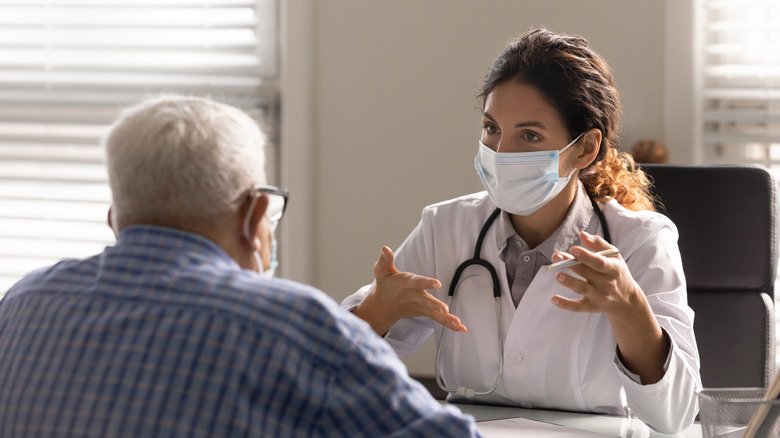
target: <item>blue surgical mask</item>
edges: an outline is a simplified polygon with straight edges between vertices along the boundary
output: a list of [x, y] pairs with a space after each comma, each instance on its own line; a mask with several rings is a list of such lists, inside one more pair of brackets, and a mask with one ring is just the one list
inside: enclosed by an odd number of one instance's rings
[[503, 210], [516, 215], [529, 215], [538, 210], [560, 193], [569, 181], [576, 168], [565, 177], [561, 177], [558, 172], [560, 155], [584, 135], [580, 135], [560, 150], [504, 153], [494, 151], [480, 142], [478, 154], [475, 159], [475, 167], [486, 191], [494, 203]]

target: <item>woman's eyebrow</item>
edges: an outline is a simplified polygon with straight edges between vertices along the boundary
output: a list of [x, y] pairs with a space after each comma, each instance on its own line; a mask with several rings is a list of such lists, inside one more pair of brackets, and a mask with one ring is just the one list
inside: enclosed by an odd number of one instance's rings
[[523, 122], [515, 124], [515, 128], [528, 127], [535, 127], [543, 129], [547, 129], [546, 128], [543, 123], [542, 123], [538, 121], [526, 121], [528, 122]]
[[[514, 125], [515, 128], [532, 127], [536, 127], [542, 129], [546, 129], [545, 125], [541, 122], [537, 121], [526, 121], [524, 122], [520, 122]], [[483, 111], [483, 117], [484, 117], [494, 122], [496, 122], [494, 117], [487, 112], [488, 111]]]

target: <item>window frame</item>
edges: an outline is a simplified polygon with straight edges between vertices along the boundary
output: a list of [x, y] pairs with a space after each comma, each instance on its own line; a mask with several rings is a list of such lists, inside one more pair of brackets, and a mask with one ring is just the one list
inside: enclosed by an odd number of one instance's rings
[[[115, 119], [122, 107], [134, 104], [140, 99], [154, 94], [170, 92], [177, 93], [188, 93], [185, 89], [172, 89], [160, 88], [148, 89], [144, 86], [135, 85], [123, 89], [121, 81], [119, 87], [109, 88], [118, 95], [127, 97], [126, 99], [117, 101], [110, 101], [108, 105], [104, 104], [105, 99], [101, 92], [97, 92], [91, 88], [92, 84], [88, 81], [84, 82], [71, 89], [67, 87], [67, 77], [65, 82], [57, 82], [55, 86], [60, 88], [61, 94], [49, 93], [42, 93], [43, 87], [39, 87], [33, 83], [29, 89], [32, 94], [24, 96], [20, 95], [25, 90], [19, 91], [6, 85], [5, 92], [0, 93], [0, 99], [6, 99], [1, 107], [7, 110], [0, 112], [0, 117], [6, 125], [13, 123], [19, 124], [21, 128], [9, 127], [11, 134], [6, 133], [5, 139], [6, 145], [10, 145], [11, 153], [22, 157], [32, 163], [46, 161], [48, 156], [36, 156], [30, 152], [25, 152], [29, 148], [26, 143], [13, 137], [13, 129], [22, 129], [24, 123], [37, 123], [32, 127], [37, 130], [50, 130], [49, 126], [68, 128], [68, 123], [74, 123], [75, 128], [79, 128], [78, 124], [82, 122], [86, 126], [104, 129]], [[279, 184], [283, 176], [280, 166], [281, 158], [281, 147], [280, 143], [281, 133], [280, 109], [281, 95], [281, 69], [280, 60], [282, 56], [281, 50], [282, 42], [281, 28], [288, 28], [282, 21], [282, 15], [280, 11], [286, 2], [281, 0], [263, 0], [253, 5], [254, 1], [246, 0], [238, 0], [230, 3], [229, 7], [253, 8], [256, 14], [272, 14], [272, 19], [261, 25], [262, 20], [257, 20], [253, 28], [256, 32], [261, 26], [274, 36], [269, 39], [263, 39], [257, 40], [257, 46], [248, 45], [247, 33], [243, 36], [240, 43], [224, 45], [229, 40], [221, 40], [222, 47], [228, 47], [223, 50], [217, 50], [218, 56], [225, 54], [229, 57], [234, 54], [261, 53], [260, 47], [268, 48], [267, 44], [273, 44], [273, 56], [264, 58], [271, 67], [264, 67], [265, 63], [241, 64], [244, 73], [235, 73], [233, 69], [225, 70], [221, 63], [216, 67], [218, 74], [226, 74], [236, 78], [251, 77], [252, 66], [257, 66], [257, 74], [251, 82], [261, 81], [260, 85], [253, 86], [251, 95], [242, 93], [231, 95], [231, 86], [233, 91], [238, 90], [246, 81], [228, 84], [228, 88], [205, 88], [205, 95], [201, 85], [194, 85], [192, 94], [210, 96], [219, 101], [223, 101], [244, 108], [260, 122], [267, 134], [269, 141], [266, 152], [268, 183]], [[113, 243], [113, 235], [105, 222], [107, 214], [107, 208], [110, 203], [110, 194], [108, 190], [107, 179], [102, 181], [95, 180], [96, 176], [90, 176], [94, 180], [93, 185], [103, 185], [105, 193], [98, 198], [85, 201], [92, 203], [93, 212], [89, 214], [89, 218], [84, 225], [93, 227], [97, 231], [97, 227], [104, 227], [99, 237], [90, 237], [91, 246], [83, 245], [81, 252], [66, 250], [67, 242], [57, 244], [56, 237], [49, 233], [47, 237], [37, 237], [22, 230], [23, 234], [27, 233], [27, 237], [18, 238], [14, 236], [17, 232], [6, 232], [5, 238], [22, 243], [19, 247], [25, 247], [24, 239], [28, 239], [32, 245], [37, 245], [42, 248], [42, 243], [50, 244], [48, 240], [53, 239], [54, 245], [61, 248], [54, 252], [50, 251], [48, 256], [40, 262], [42, 267], [58, 259], [88, 256], [98, 252], [105, 245]], [[74, 163], [81, 159], [90, 161], [92, 167], [99, 168], [104, 171], [105, 166], [102, 162], [102, 153], [99, 149], [99, 133], [89, 137], [82, 136], [77, 138], [78, 142], [82, 142], [89, 151], [88, 158], [83, 152], [81, 158], [77, 158], [78, 152], [72, 159]], [[61, 1], [53, 0], [45, 2], [39, 1], [34, 3], [9, 0], [2, 0], [3, 6], [26, 8], [41, 6], [67, 7], [61, 5]], [[149, 0], [140, 2], [128, 1], [128, 5], [132, 8], [147, 6], [155, 8], [169, 6], [183, 5], [187, 2], [177, 1], [153, 1]], [[6, 199], [24, 199], [25, 194], [13, 193], [16, 187], [23, 187], [15, 185], [14, 172], [6, 173]], [[111, 110], [97, 113], [99, 118], [95, 119], [96, 115], [90, 112], [83, 113], [77, 112], [77, 116], [71, 115], [74, 105], [92, 105], [96, 108], [104, 106], [108, 106]], [[49, 119], [33, 111], [33, 105], [49, 105], [49, 101], [54, 102], [56, 111], [51, 111], [53, 119]], [[12, 269], [8, 269], [0, 293], [0, 298], [6, 293], [6, 286], [10, 286], [14, 282], [12, 278], [16, 275], [22, 276], [24, 271], [14, 274]], [[246, 27], [248, 20], [245, 15], [240, 20], [240, 24], [227, 24], [225, 29], [247, 29], [251, 31], [253, 27]], [[43, 217], [37, 221], [42, 223], [35, 226], [39, 228], [46, 228], [57, 224], [49, 222], [51, 218]], [[27, 43], [27, 45], [9, 45], [3, 46], [12, 51], [21, 47], [38, 48], [37, 43]], [[96, 0], [82, 2], [76, 2], [82, 7], [88, 7], [90, 4], [113, 7]], [[29, 114], [23, 112], [19, 113], [14, 112], [13, 107], [26, 104], [30, 109]], [[183, 48], [181, 53], [187, 53], [187, 48], [192, 45], [188, 40], [180, 40]], [[46, 146], [50, 149], [41, 148], [41, 154], [47, 151], [54, 152], [54, 147], [46, 145], [45, 140], [40, 140], [41, 144]], [[30, 26], [31, 31], [37, 29], [35, 24], [38, 16], [27, 15], [32, 18]], [[29, 252], [28, 256], [30, 261], [26, 264], [34, 263], [35, 254], [25, 248], [25, 253]], [[48, 202], [47, 195], [33, 195], [39, 198], [29, 198]], [[97, 213], [97, 209], [105, 202], [106, 213]], [[92, 45], [86, 40], [89, 45], [84, 47], [100, 50], [101, 44]], [[163, 46], [178, 48], [177, 40], [170, 44], [166, 42]], [[143, 42], [138, 44], [134, 41], [127, 40], [132, 46], [145, 47]], [[65, 26], [64, 29], [79, 29], [78, 23], [69, 27]], [[69, 237], [61, 240], [69, 240], [78, 243], [78, 238]], [[200, 53], [211, 53], [197, 47], [194, 49]], [[85, 75], [89, 73], [89, 68], [81, 68]], [[200, 7], [200, 3], [193, 0], [192, 5]], [[70, 71], [66, 65], [63, 71], [68, 75]], [[54, 134], [49, 137], [59, 139], [59, 135]], [[194, 27], [194, 32], [199, 31], [203, 28]], [[8, 251], [7, 257], [13, 257], [12, 252]], [[29, 178], [29, 176], [20, 174], [20, 178]], [[30, 68], [36, 68], [37, 64], [32, 63]], [[49, 175], [40, 180], [45, 182]], [[20, 206], [19, 210], [25, 210], [24, 206]], [[30, 59], [36, 59], [34, 54]], [[154, 69], [159, 68], [154, 63]], [[6, 284], [10, 278], [11, 284]], [[99, 82], [96, 89], [100, 89]], [[234, 16], [233, 11], [228, 12]], [[217, 62], [223, 62], [222, 58]], [[205, 80], [203, 83], [209, 86]], [[16, 161], [8, 161], [13, 164]], [[109, 72], [114, 70], [104, 70]], [[36, 97], [39, 93], [41, 97]], [[17, 154], [14, 150], [19, 150]], [[66, 161], [71, 160], [66, 157]], [[20, 219], [16, 219], [17, 224]], [[214, 5], [218, 7], [223, 5]], [[151, 43], [156, 44], [153, 40]], [[58, 116], [61, 112], [62, 116]]]

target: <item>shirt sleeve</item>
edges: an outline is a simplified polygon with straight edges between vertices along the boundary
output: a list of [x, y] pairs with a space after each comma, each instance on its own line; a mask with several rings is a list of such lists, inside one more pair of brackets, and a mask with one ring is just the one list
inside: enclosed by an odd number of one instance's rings
[[[618, 371], [638, 384], [642, 384], [640, 376], [630, 371], [624, 364], [618, 348], [616, 346], [616, 352], [614, 360], [614, 363], [618, 370]], [[670, 348], [663, 366], [663, 371], [666, 372], [667, 371], [673, 354], [672, 349], [671, 343]], [[662, 328], [665, 337], [669, 339], [668, 333]]]

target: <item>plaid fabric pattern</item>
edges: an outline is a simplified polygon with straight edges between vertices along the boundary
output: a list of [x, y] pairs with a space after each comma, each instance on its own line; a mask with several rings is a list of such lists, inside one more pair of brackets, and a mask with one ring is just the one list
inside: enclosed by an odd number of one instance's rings
[[82, 260], [68, 260], [30, 274], [10, 289], [0, 305], [0, 437], [242, 437], [477, 436], [474, 419], [433, 400], [422, 386], [410, 379], [394, 352], [361, 321], [339, 307], [323, 293], [311, 287], [279, 279], [268, 280], [241, 268], [211, 241], [197, 235], [163, 227], [133, 226], [122, 231], [116, 245], [93, 257]]

